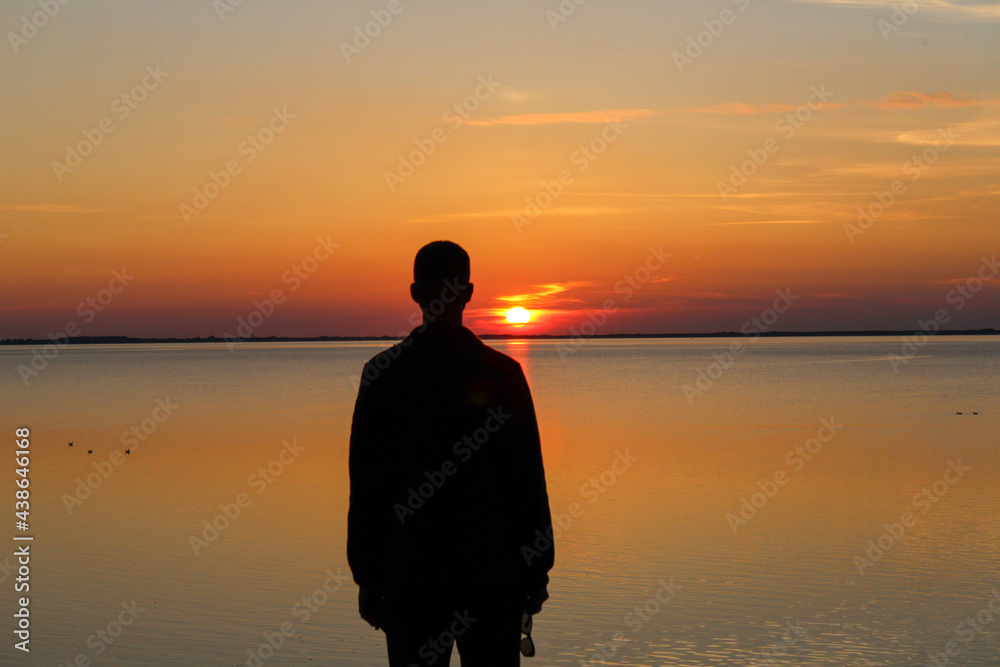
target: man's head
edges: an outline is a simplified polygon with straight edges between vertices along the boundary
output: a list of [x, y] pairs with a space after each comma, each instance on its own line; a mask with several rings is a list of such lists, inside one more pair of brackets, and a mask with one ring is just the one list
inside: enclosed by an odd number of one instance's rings
[[435, 241], [424, 246], [417, 253], [414, 264], [414, 281], [410, 289], [412, 298], [420, 305], [426, 317], [439, 317], [443, 314], [448, 317], [460, 316], [473, 291], [473, 286], [470, 282], [470, 262], [468, 254], [458, 245], [449, 241]]

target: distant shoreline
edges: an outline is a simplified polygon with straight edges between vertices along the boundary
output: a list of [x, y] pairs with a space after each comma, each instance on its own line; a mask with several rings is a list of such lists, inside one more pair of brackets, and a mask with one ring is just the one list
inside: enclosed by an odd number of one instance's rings
[[[144, 338], [121, 336], [78, 336], [69, 338], [61, 337], [57, 342], [50, 338], [42, 339], [0, 339], [0, 345], [35, 345], [56, 343], [60, 345], [68, 344], [144, 344], [167, 343], [218, 343], [223, 344], [236, 340], [243, 342], [382, 342], [402, 340], [399, 336], [376, 336], [256, 337], [249, 339], [239, 339], [218, 337], [162, 338]], [[479, 338], [486, 340], [507, 340], [528, 339], [532, 340], [589, 339], [635, 339], [664, 338], [668, 339], [719, 338], [745, 338], [749, 335], [738, 332], [716, 332], [710, 333], [605, 334], [597, 334], [590, 336], [558, 335], [554, 334], [477, 334]], [[910, 330], [894, 330], [890, 331], [828, 331], [806, 332], [768, 332], [751, 335], [770, 338], [791, 337], [889, 337], [908, 336], [925, 332]], [[935, 336], [991, 336], [1000, 335], [1000, 330], [993, 329], [975, 330], [948, 330], [937, 332]]]

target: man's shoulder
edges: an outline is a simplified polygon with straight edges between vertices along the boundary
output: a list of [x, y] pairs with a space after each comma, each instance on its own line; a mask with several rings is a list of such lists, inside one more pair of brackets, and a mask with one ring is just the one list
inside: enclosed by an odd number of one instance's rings
[[367, 385], [400, 373], [402, 378], [421, 371], [425, 365], [440, 361], [443, 348], [447, 350], [446, 354], [459, 366], [471, 370], [478, 368], [479, 372], [486, 370], [489, 375], [514, 379], [524, 376], [518, 361], [486, 344], [471, 332], [466, 329], [467, 335], [455, 336], [448, 339], [446, 345], [441, 338], [433, 342], [419, 335], [412, 335], [375, 355], [365, 363], [363, 375]]
[[377, 353], [364, 364], [362, 372], [362, 384], [367, 386], [373, 383], [387, 372], [402, 357], [407, 344], [407, 339], [405, 339]]
[[506, 374], [520, 374], [522, 370], [519, 362], [513, 358], [480, 341], [480, 354], [483, 361], [491, 365], [500, 371]]

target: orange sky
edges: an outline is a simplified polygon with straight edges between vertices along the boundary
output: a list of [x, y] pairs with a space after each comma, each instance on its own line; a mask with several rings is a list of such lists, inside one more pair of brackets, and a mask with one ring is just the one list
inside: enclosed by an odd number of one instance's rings
[[[563, 17], [556, 2], [246, 2], [220, 15], [211, 2], [70, 3], [42, 21], [36, 2], [3, 2], [0, 23], [9, 29], [0, 61], [4, 97], [0, 173], [0, 337], [46, 337], [76, 322], [84, 335], [205, 336], [232, 332], [277, 289], [284, 298], [253, 330], [256, 335], [379, 335], [406, 332], [415, 306], [407, 296], [413, 255], [427, 241], [450, 238], [470, 251], [476, 292], [468, 317], [476, 332], [573, 332], [611, 305], [599, 333], [734, 331], [771, 305], [779, 288], [801, 296], [774, 326], [783, 330], [909, 329], [945, 307], [955, 328], [998, 327], [1000, 274], [983, 268], [1000, 244], [1000, 96], [996, 42], [1000, 3], [942, 0], [893, 25], [893, 3], [873, 0], [733, 0], [683, 3], [589, 2]], [[534, 312], [534, 323], [514, 330], [500, 314], [515, 305]], [[985, 284], [959, 307], [949, 293], [979, 273]], [[102, 292], [121, 269], [132, 278], [119, 293]], [[647, 272], [652, 249], [669, 256]], [[874, 215], [859, 228], [859, 208]]]

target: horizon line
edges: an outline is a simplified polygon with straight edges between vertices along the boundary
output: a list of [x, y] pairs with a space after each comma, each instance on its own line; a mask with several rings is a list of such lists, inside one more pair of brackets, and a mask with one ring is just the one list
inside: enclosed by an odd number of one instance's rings
[[[726, 338], [789, 337], [856, 337], [903, 336], [921, 334], [930, 336], [951, 335], [1000, 335], [1000, 330], [993, 328], [986, 329], [942, 330], [933, 333], [915, 329], [892, 330], [837, 330], [815, 331], [776, 331], [745, 333], [733, 331], [690, 333], [615, 333], [584, 335], [575, 334], [476, 334], [477, 338], [491, 340], [516, 339], [601, 339], [656, 338]], [[406, 336], [393, 335], [333, 336], [274, 336], [243, 338], [233, 336], [181, 337], [143, 337], [116, 335], [82, 336], [35, 339], [29, 338], [10, 338], [0, 339], [0, 345], [66, 344], [131, 344], [154, 343], [195, 343], [216, 342], [224, 344], [235, 342], [277, 342], [402, 341]]]

